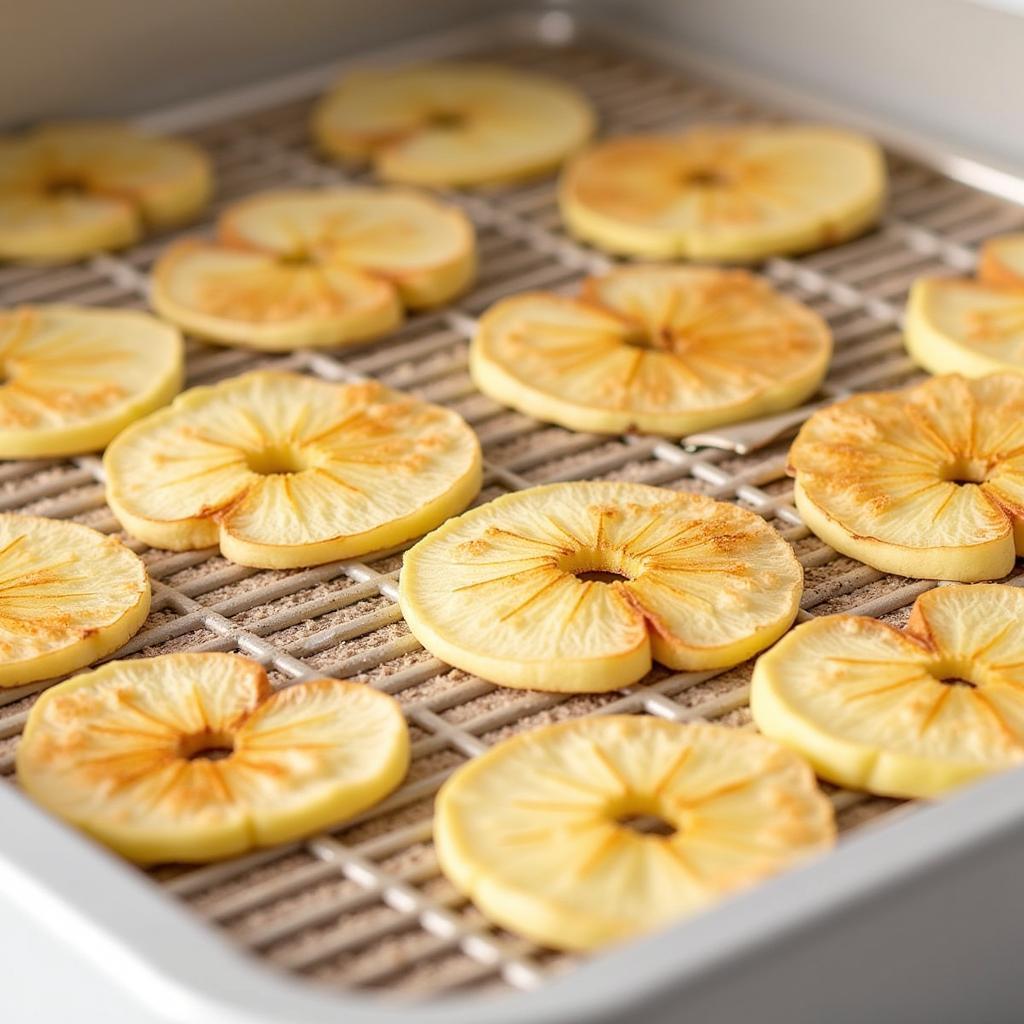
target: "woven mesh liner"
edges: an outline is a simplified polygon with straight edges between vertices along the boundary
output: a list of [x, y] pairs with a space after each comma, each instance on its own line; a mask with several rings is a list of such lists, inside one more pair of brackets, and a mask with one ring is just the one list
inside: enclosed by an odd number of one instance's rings
[[[146, 656], [178, 650], [236, 651], [263, 662], [277, 687], [323, 674], [357, 679], [395, 695], [405, 707], [415, 744], [411, 774], [398, 792], [352, 823], [314, 839], [204, 867], [155, 869], [152, 876], [232, 941], [290, 972], [334, 986], [381, 989], [417, 998], [458, 990], [498, 991], [533, 987], [575, 962], [492, 927], [440, 877], [430, 842], [433, 794], [452, 770], [503, 737], [549, 722], [590, 714], [638, 713], [748, 727], [749, 664], [719, 674], [674, 673], [659, 667], [628, 692], [575, 696], [504, 690], [446, 666], [424, 652], [403, 623], [395, 598], [401, 552], [307, 570], [262, 571], [234, 566], [209, 551], [173, 554], [127, 541], [145, 559], [153, 580], [154, 604], [148, 623], [119, 656]], [[787, 439], [747, 456], [638, 437], [609, 438], [568, 432], [508, 411], [475, 391], [467, 374], [467, 344], [477, 315], [496, 299], [528, 288], [573, 290], [583, 276], [611, 265], [607, 258], [570, 240], [561, 228], [552, 180], [455, 197], [477, 224], [482, 268], [478, 286], [455, 307], [415, 318], [383, 342], [352, 349], [271, 357], [189, 343], [189, 384], [209, 382], [262, 366], [296, 370], [339, 381], [371, 378], [457, 410], [476, 428], [485, 449], [486, 475], [481, 501], [537, 483], [585, 478], [641, 481], [732, 500], [766, 517], [794, 547], [807, 573], [802, 619], [845, 610], [903, 624], [915, 597], [935, 584], [891, 577], [837, 555], [802, 526], [784, 470]], [[1024, 210], [892, 155], [890, 204], [879, 228], [861, 239], [800, 259], [771, 259], [761, 269], [778, 287], [817, 309], [831, 323], [837, 346], [825, 393], [905, 385], [918, 377], [900, 342], [899, 320], [911, 280], [922, 273], [963, 271], [973, 266], [977, 243], [994, 233], [1024, 227]], [[668, 129], [698, 122], [779, 115], [671, 69], [597, 44], [558, 49], [517, 46], [480, 56], [545, 70], [575, 82], [592, 97], [606, 133]], [[353, 180], [310, 150], [305, 129], [312, 96], [192, 132], [215, 159], [220, 183], [218, 207], [259, 189]], [[166, 237], [121, 253], [63, 269], [0, 268], [0, 300], [5, 305], [54, 301], [145, 308], [146, 276]], [[72, 519], [115, 534], [119, 528], [104, 503], [99, 460], [85, 459], [0, 464], [0, 508]], [[11, 776], [15, 744], [38, 686], [0, 693], [0, 771]], [[843, 829], [876, 821], [896, 803], [830, 789]], [[198, 232], [211, 233], [214, 210]]]

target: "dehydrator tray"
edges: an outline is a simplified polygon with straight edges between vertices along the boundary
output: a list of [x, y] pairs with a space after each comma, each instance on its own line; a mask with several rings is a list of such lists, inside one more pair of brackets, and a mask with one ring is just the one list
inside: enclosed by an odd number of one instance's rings
[[[171, 1021], [619, 1021], [646, 1006], [651, 1022], [698, 1010], [719, 973], [761, 949], [761, 973], [768, 954], [816, 933], [818, 955], [829, 950], [821, 922], [839, 922], [884, 896], [875, 919], [923, 896], [969, 855], [987, 870], [958, 882], [980, 907], [1001, 875], [993, 860], [1024, 827], [1024, 799], [1017, 774], [996, 779], [928, 809], [831, 789], [844, 839], [836, 852], [660, 935], [589, 962], [544, 950], [491, 926], [440, 876], [430, 842], [432, 797], [451, 770], [511, 733], [576, 715], [639, 713], [748, 728], [749, 664], [721, 673], [675, 673], [659, 667], [628, 691], [576, 696], [505, 690], [447, 667], [421, 649], [404, 624], [395, 598], [401, 551], [306, 570], [262, 571], [231, 565], [214, 552], [167, 553], [127, 540], [147, 563], [155, 591], [151, 616], [120, 658], [186, 650], [234, 651], [261, 661], [277, 686], [325, 674], [360, 680], [398, 697], [409, 720], [415, 757], [402, 788], [359, 819], [312, 839], [206, 866], [137, 871], [46, 817], [18, 794], [12, 773], [18, 736], [39, 685], [0, 694], [0, 892]], [[478, 431], [487, 460], [481, 501], [546, 481], [621, 478], [707, 494], [755, 510], [791, 542], [807, 574], [801, 619], [844, 610], [903, 624], [915, 597], [936, 584], [886, 575], [836, 554], [802, 526], [784, 470], [789, 435], [813, 407], [676, 444], [648, 437], [599, 437], [537, 423], [476, 393], [467, 374], [467, 345], [477, 315], [498, 297], [532, 288], [573, 290], [584, 276], [610, 265], [608, 258], [570, 239], [560, 225], [553, 179], [452, 196], [472, 216], [479, 234], [481, 277], [472, 292], [448, 309], [416, 317], [387, 339], [363, 347], [275, 356], [189, 343], [188, 383], [209, 382], [265, 365], [342, 381], [369, 377], [459, 411]], [[831, 324], [837, 349], [820, 401], [852, 391], [905, 385], [920, 375], [902, 349], [899, 320], [909, 285], [920, 273], [962, 273], [974, 264], [976, 245], [991, 234], [1024, 227], [1024, 209], [1005, 198], [1021, 191], [1016, 179], [933, 149], [918, 158], [890, 152], [891, 195], [880, 227], [860, 239], [801, 258], [769, 260], [761, 269], [777, 286], [817, 309]], [[579, 85], [596, 103], [604, 134], [667, 129], [699, 121], [782, 117], [790, 110], [716, 82], [719, 68], [688, 69], [663, 47], [550, 13], [485, 23], [374, 56], [376, 60], [448, 55], [482, 57], [549, 71]], [[359, 178], [321, 160], [308, 144], [306, 124], [311, 101], [344, 64], [142, 119], [153, 127], [180, 130], [205, 146], [215, 160], [220, 192], [208, 219], [188, 233], [209, 233], [218, 206], [267, 187], [334, 183]], [[61, 269], [0, 268], [0, 305], [56, 301], [145, 308], [147, 273], [167, 237]], [[115, 534], [119, 527], [104, 503], [101, 463], [91, 457], [0, 465], [0, 508], [72, 519]], [[987, 935], [997, 938], [1001, 901], [988, 911]], [[919, 928], [928, 928], [935, 901], [914, 910]], [[960, 920], [958, 939], [978, 943], [969, 920]], [[952, 178], [950, 172], [1003, 192], [1003, 198]], [[881, 940], [876, 938], [858, 963], [864, 972]], [[784, 964], [774, 974], [777, 988], [789, 977]]]

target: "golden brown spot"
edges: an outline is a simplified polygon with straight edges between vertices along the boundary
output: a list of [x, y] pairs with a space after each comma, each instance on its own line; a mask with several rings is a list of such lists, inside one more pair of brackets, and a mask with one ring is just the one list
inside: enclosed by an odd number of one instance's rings
[[314, 264], [287, 265], [274, 262], [263, 269], [250, 271], [243, 279], [235, 271], [208, 275], [203, 281], [196, 300], [199, 308], [210, 315], [259, 323], [276, 323], [309, 316], [329, 316], [343, 313], [348, 309], [349, 301], [336, 291], [320, 268]]
[[[376, 381], [366, 381], [351, 384], [352, 404], [368, 406], [386, 397], [390, 398], [390, 393], [386, 394], [386, 390], [383, 385]], [[400, 399], [392, 403], [395, 412], [401, 412], [404, 407], [413, 404], [407, 399]]]
[[299, 268], [307, 268], [313, 265], [314, 261], [312, 256], [307, 250], [297, 249], [288, 252], [280, 253], [276, 256], [277, 261], [282, 267], [294, 269]]
[[456, 546], [457, 552], [471, 556], [480, 556], [485, 554], [492, 549], [492, 544], [487, 540], [480, 538], [475, 538], [461, 543]]
[[969, 310], [966, 315], [967, 335], [970, 340], [977, 342], [989, 342], [1002, 340], [1024, 331], [1024, 301], [1020, 304], [993, 310]]
[[[717, 532], [713, 529], [706, 529], [700, 532], [700, 539], [710, 542], [718, 552], [730, 552], [744, 549], [749, 543], [749, 534], [741, 532], [733, 532], [725, 533]], [[737, 565], [729, 568], [733, 571], [741, 571], [744, 567]]]

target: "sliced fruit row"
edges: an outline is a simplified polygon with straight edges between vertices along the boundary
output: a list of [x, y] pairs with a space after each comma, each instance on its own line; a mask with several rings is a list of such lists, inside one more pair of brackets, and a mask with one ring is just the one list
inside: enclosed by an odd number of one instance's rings
[[[476, 185], [515, 179], [551, 170], [590, 137], [595, 119], [588, 101], [572, 87], [544, 75], [497, 66], [443, 63], [388, 71], [372, 70], [353, 73], [319, 104], [311, 126], [318, 143], [335, 157], [372, 159], [382, 180], [437, 186]], [[0, 259], [34, 263], [63, 263], [136, 243], [144, 231], [168, 229], [194, 218], [208, 203], [213, 182], [209, 159], [198, 147], [181, 140], [144, 135], [124, 123], [83, 121], [46, 125], [27, 134], [0, 139]], [[415, 282], [416, 267], [400, 288], [403, 300], [420, 307], [442, 301], [441, 293], [457, 290], [471, 271], [463, 253], [463, 266], [449, 269], [446, 281]], [[353, 288], [365, 281], [313, 282], [300, 277], [287, 286], [277, 279], [276, 292], [313, 290], [330, 308], [336, 308], [335, 287], [348, 299]], [[380, 215], [358, 225], [357, 236], [378, 236], [366, 243], [370, 250], [388, 246], [381, 243]], [[391, 212], [392, 220], [422, 220], [423, 212]], [[392, 253], [384, 252], [384, 270], [391, 270]], [[347, 219], [352, 211], [338, 210], [338, 219]], [[227, 268], [237, 273], [243, 266], [236, 261]], [[272, 241], [268, 250], [276, 256], [279, 247]], [[343, 270], [330, 276], [344, 279]]]
[[[484, 393], [529, 415], [574, 429], [613, 433], [635, 429], [672, 437], [790, 408], [814, 393], [825, 375], [831, 350], [831, 333], [817, 314], [745, 272], [653, 267], [623, 269], [587, 281], [578, 300], [541, 292], [500, 300], [482, 319], [469, 356], [473, 379]], [[126, 425], [168, 402], [180, 388], [183, 372], [182, 340], [176, 329], [139, 313], [47, 305], [0, 312], [0, 458], [74, 455], [105, 447]], [[344, 262], [291, 265], [284, 254], [284, 234], [279, 256], [244, 247], [183, 242], [172, 248], [157, 265], [153, 302], [160, 313], [195, 334], [274, 348], [339, 344], [389, 329], [401, 316], [400, 290], [424, 294], [444, 277], [462, 280], [473, 251], [471, 228], [438, 210], [438, 223], [452, 228], [450, 259], [427, 267], [410, 251], [395, 251], [392, 280], [346, 269]], [[437, 258], [443, 231], [424, 228], [423, 259]], [[255, 206], [292, 206], [292, 199], [269, 197], [250, 202]], [[320, 242], [325, 252], [340, 244], [336, 235]], [[312, 203], [331, 205], [334, 198], [321, 194]], [[404, 196], [413, 206], [429, 201]], [[369, 236], [361, 258], [369, 258]]]
[[[674, 136], [642, 136], [611, 139], [580, 155], [566, 170], [560, 187], [563, 216], [572, 231], [610, 251], [632, 255], [748, 261], [837, 243], [867, 228], [877, 216], [885, 193], [885, 167], [877, 146], [856, 134], [824, 127], [756, 124], [702, 127]], [[587, 98], [564, 82], [527, 70], [464, 62], [440, 62], [409, 67], [364, 69], [350, 74], [317, 105], [310, 128], [320, 148], [341, 161], [371, 162], [380, 180], [438, 187], [480, 186], [513, 181], [557, 168], [590, 139], [596, 118]], [[0, 145], [0, 258], [40, 261], [67, 260], [136, 242], [143, 227], [165, 228], [193, 217], [209, 199], [211, 176], [207, 158], [188, 142], [144, 136], [121, 124], [85, 122], [48, 126]]]
[[[802, 427], [790, 451], [789, 470], [795, 477], [795, 503], [806, 525], [836, 550], [883, 571], [915, 578], [974, 582], [1006, 577], [1024, 546], [1024, 235], [991, 239], [983, 248], [978, 279], [921, 278], [913, 286], [907, 310], [904, 343], [917, 362], [938, 376], [907, 390], [857, 395], [815, 413]], [[827, 616], [799, 626], [756, 662], [750, 706], [759, 728], [807, 757], [821, 776], [839, 784], [894, 797], [929, 797], [1024, 760], [1024, 680], [1017, 678], [1024, 654], [1017, 626], [1024, 603], [1024, 593], [1009, 585], [945, 586], [920, 596], [903, 631], [869, 617]]]
[[[752, 124], [704, 127], [673, 135], [629, 136], [601, 142], [569, 161], [559, 186], [563, 220], [574, 234], [613, 253], [654, 258], [687, 258], [744, 262], [836, 244], [863, 231], [877, 219], [885, 194], [885, 163], [875, 143], [851, 132], [815, 126]], [[364, 70], [350, 75], [317, 105], [312, 133], [323, 150], [344, 162], [371, 163], [382, 180], [446, 187], [501, 183], [555, 168], [586, 143], [594, 128], [594, 115], [584, 97], [564, 84], [534, 73], [470, 63], [440, 63], [409, 68]]]

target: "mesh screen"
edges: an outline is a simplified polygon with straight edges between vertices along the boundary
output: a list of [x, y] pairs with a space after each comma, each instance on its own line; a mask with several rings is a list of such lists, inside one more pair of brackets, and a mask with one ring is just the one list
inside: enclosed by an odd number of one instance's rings
[[[644, 713], [681, 721], [699, 718], [747, 728], [750, 664], [715, 674], [674, 673], [660, 667], [628, 691], [579, 697], [500, 689], [434, 660], [410, 635], [395, 601], [401, 551], [307, 570], [263, 571], [234, 566], [210, 551], [175, 554], [147, 548], [121, 535], [147, 562], [155, 593], [150, 620], [119, 656], [146, 656], [178, 650], [236, 651], [261, 661], [277, 686], [324, 674], [360, 680], [400, 699], [412, 729], [414, 758], [408, 779], [395, 794], [357, 820], [310, 840], [203, 867], [156, 869], [152, 877], [232, 941], [279, 967], [328, 985], [395, 991], [419, 998], [466, 988], [485, 991], [532, 987], [574, 962], [488, 925], [439, 875], [430, 840], [433, 794], [451, 771], [504, 736], [548, 722], [590, 714]], [[385, 341], [352, 349], [271, 357], [189, 343], [189, 384], [208, 382], [261, 366], [292, 369], [339, 381], [370, 377], [459, 411], [477, 430], [486, 454], [483, 500], [541, 482], [587, 478], [643, 481], [736, 502], [765, 516], [794, 547], [807, 575], [801, 618], [847, 610], [903, 623], [914, 598], [934, 584], [885, 575], [839, 555], [808, 533], [792, 504], [792, 487], [784, 475], [787, 436], [749, 455], [637, 437], [612, 438], [568, 432], [511, 412], [476, 392], [467, 373], [467, 345], [477, 314], [498, 297], [530, 288], [573, 289], [585, 274], [609, 266], [609, 259], [571, 240], [561, 228], [552, 180], [455, 197], [477, 224], [482, 270], [475, 289], [452, 308], [414, 318]], [[977, 243], [993, 233], [1024, 226], [1024, 210], [891, 155], [891, 201], [879, 228], [856, 241], [798, 259], [772, 259], [761, 268], [780, 288], [816, 308], [831, 323], [837, 347], [825, 392], [904, 385], [918, 375], [900, 344], [899, 322], [908, 286], [918, 274], [969, 269]], [[668, 129], [693, 122], [779, 115], [651, 61], [590, 44], [555, 49], [518, 45], [479, 55], [542, 69], [573, 81], [592, 96], [606, 133]], [[217, 205], [199, 231], [210, 232], [217, 207], [268, 186], [338, 183], [353, 177], [321, 161], [307, 143], [308, 100], [276, 106], [192, 132], [216, 161], [220, 187]], [[146, 307], [146, 276], [166, 237], [63, 269], [0, 268], [2, 304], [63, 301], [104, 306]], [[99, 460], [88, 458], [0, 464], [0, 508], [77, 520], [108, 533], [119, 530], [104, 502]], [[38, 686], [0, 693], [0, 771], [11, 776], [15, 745]], [[892, 810], [895, 802], [831, 790], [843, 828], [855, 828]]]

